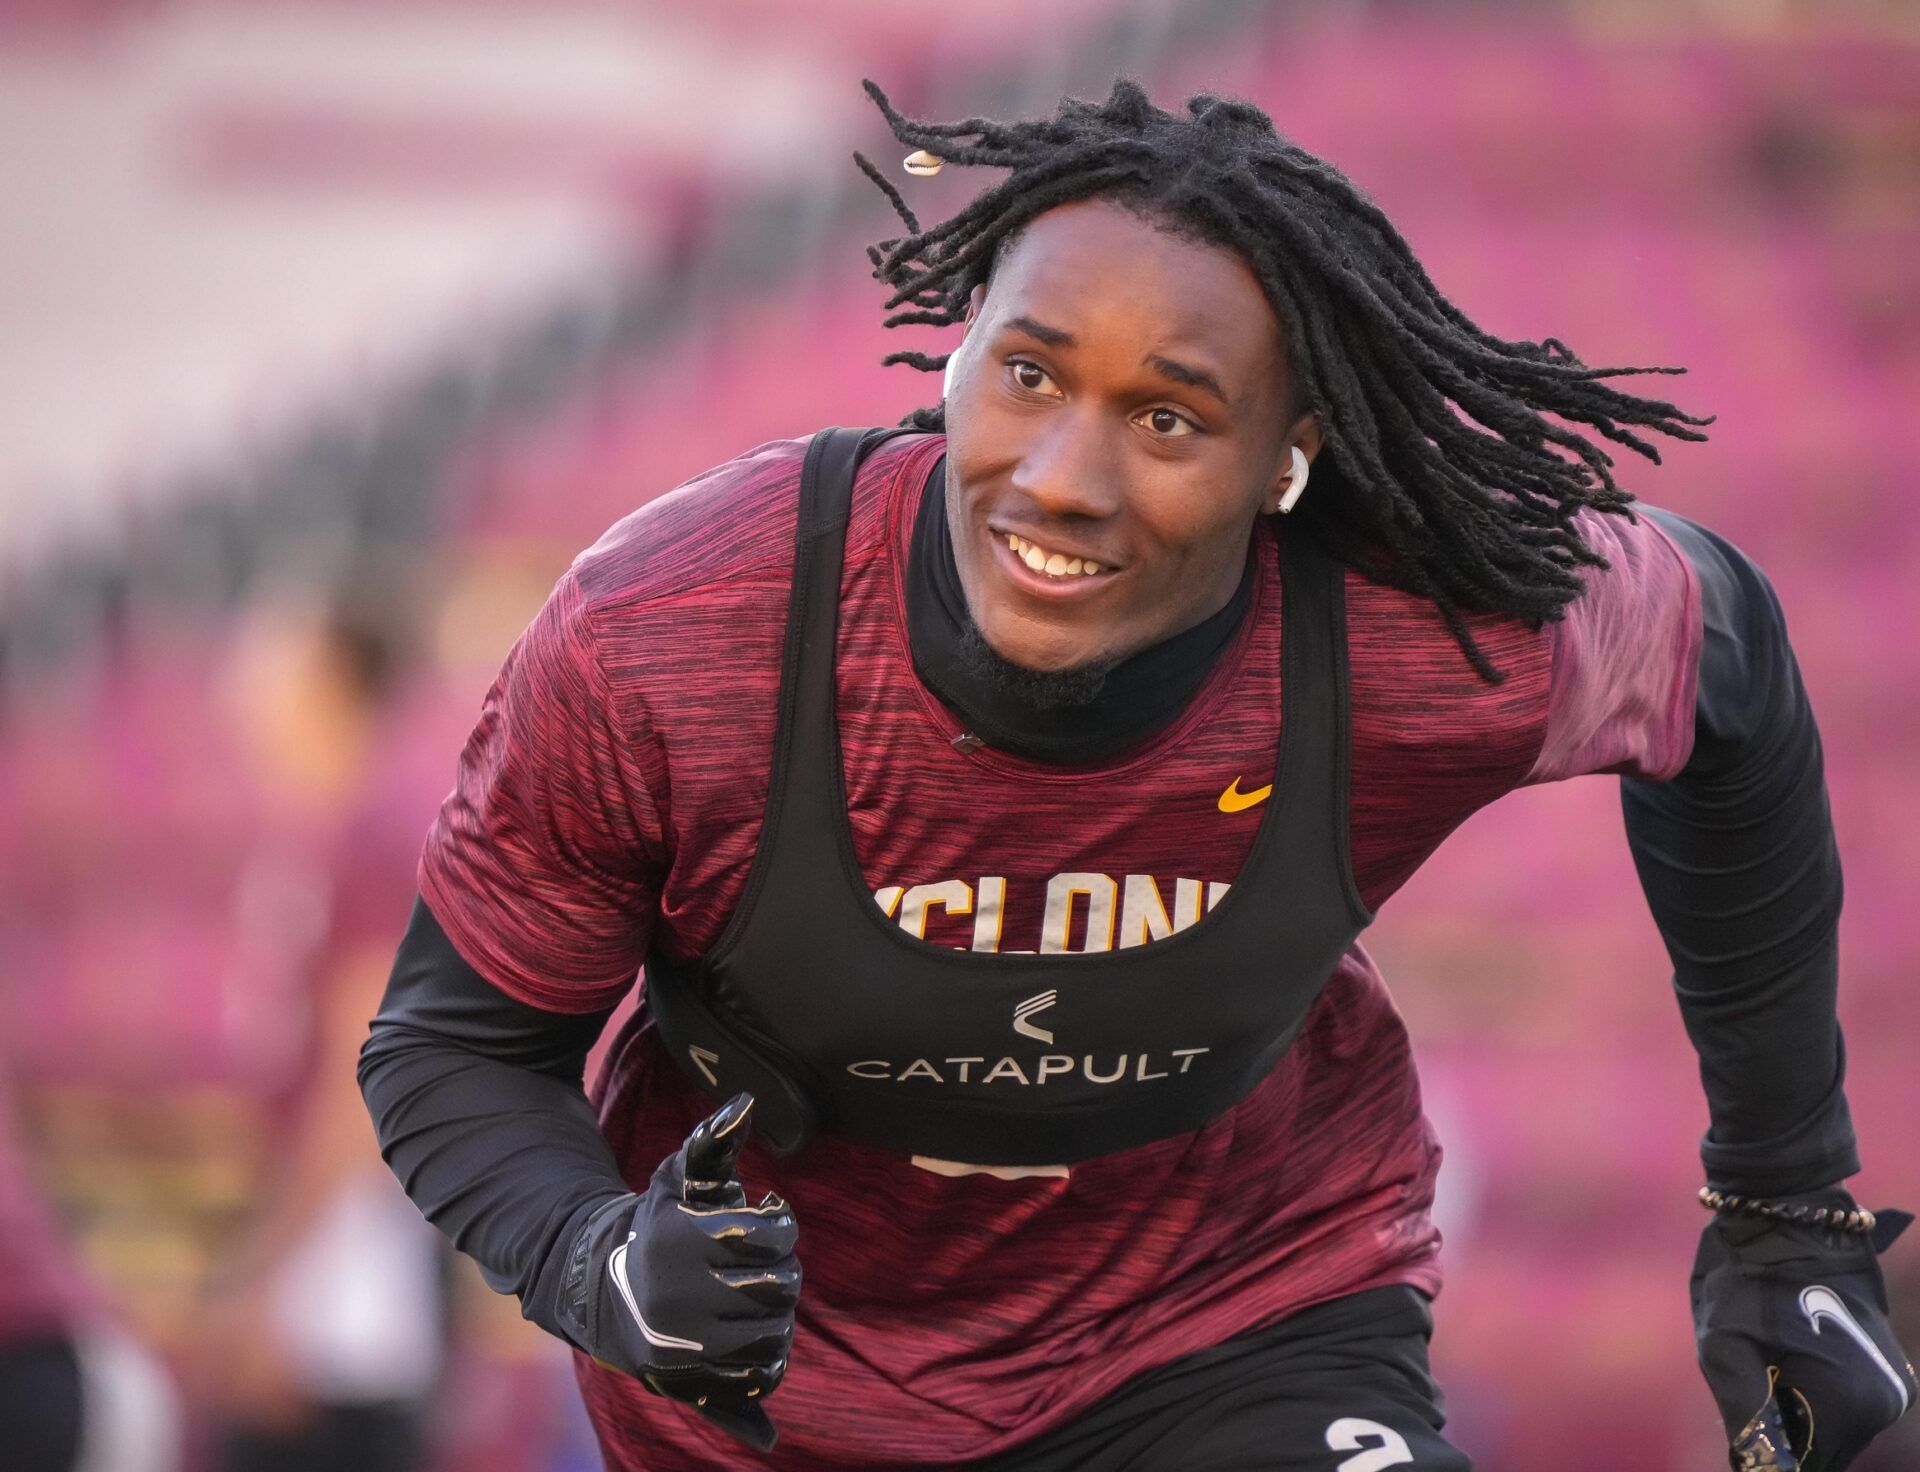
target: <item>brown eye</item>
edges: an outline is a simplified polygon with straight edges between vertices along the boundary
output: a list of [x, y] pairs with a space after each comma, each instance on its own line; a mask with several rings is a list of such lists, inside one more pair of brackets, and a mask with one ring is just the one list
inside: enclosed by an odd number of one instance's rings
[[1148, 411], [1146, 418], [1149, 427], [1157, 434], [1167, 437], [1179, 437], [1196, 432], [1194, 424], [1173, 410], [1162, 407]]
[[1029, 393], [1041, 393], [1049, 399], [1058, 399], [1062, 394], [1052, 375], [1037, 363], [1031, 363], [1022, 357], [1015, 357], [1005, 362], [1014, 375], [1014, 381]]

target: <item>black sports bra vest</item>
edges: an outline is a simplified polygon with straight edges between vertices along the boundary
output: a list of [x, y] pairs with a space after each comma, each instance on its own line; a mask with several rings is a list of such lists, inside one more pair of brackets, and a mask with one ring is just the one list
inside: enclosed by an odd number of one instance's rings
[[696, 1083], [719, 1097], [746, 1089], [756, 1094], [755, 1123], [777, 1151], [793, 1153], [819, 1128], [890, 1150], [989, 1165], [1069, 1163], [1200, 1128], [1246, 1096], [1280, 1059], [1343, 954], [1371, 919], [1353, 885], [1347, 850], [1349, 723], [1343, 570], [1306, 536], [1281, 536], [1283, 722], [1272, 796], [1242, 870], [1221, 902], [1188, 928], [1144, 946], [1097, 953], [1006, 955], [945, 949], [908, 934], [874, 903], [851, 844], [836, 716], [835, 661], [839, 589], [854, 475], [861, 456], [887, 434], [830, 429], [815, 435], [805, 456], [771, 780], [758, 846], [740, 902], [713, 948], [696, 960], [649, 956], [644, 998], [667, 1050]]

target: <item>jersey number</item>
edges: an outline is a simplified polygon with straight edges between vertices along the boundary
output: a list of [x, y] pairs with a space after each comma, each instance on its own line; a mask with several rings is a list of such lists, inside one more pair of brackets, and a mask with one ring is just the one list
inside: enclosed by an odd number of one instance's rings
[[1330, 1449], [1337, 1451], [1359, 1450], [1360, 1454], [1342, 1461], [1334, 1472], [1380, 1472], [1391, 1467], [1411, 1463], [1414, 1459], [1406, 1441], [1396, 1432], [1375, 1422], [1358, 1418], [1343, 1418], [1331, 1424], [1326, 1430], [1326, 1442]]

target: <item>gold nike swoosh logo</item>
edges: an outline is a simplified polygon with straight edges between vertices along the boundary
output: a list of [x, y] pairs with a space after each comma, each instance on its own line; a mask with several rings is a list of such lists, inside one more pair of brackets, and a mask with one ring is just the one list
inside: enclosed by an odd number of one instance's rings
[[1221, 794], [1218, 802], [1219, 810], [1224, 813], [1234, 813], [1243, 811], [1259, 804], [1269, 796], [1272, 790], [1271, 784], [1243, 793], [1238, 788], [1237, 776], [1227, 790]]

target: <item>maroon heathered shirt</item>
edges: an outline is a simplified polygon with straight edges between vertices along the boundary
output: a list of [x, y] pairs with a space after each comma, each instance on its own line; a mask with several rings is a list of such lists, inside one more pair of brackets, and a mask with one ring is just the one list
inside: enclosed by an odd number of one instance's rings
[[[1045, 1174], [1004, 1180], [826, 1137], [789, 1162], [749, 1147], [740, 1172], [751, 1194], [777, 1189], [794, 1203], [805, 1277], [791, 1371], [769, 1406], [783, 1434], [770, 1468], [911, 1467], [981, 1457], [1034, 1438], [1145, 1370], [1333, 1297], [1395, 1282], [1437, 1292], [1437, 1236], [1428, 1215], [1440, 1151], [1424, 1118], [1406, 1034], [1377, 971], [1357, 944], [1342, 962], [1281, 1065], [1246, 1100], [1203, 1129]], [[488, 698], [420, 867], [424, 896], [463, 957], [512, 996], [553, 1011], [593, 1011], [621, 997], [655, 940], [694, 956], [714, 942], [738, 899], [754, 849], [766, 792], [803, 441], [767, 444], [631, 514], [577, 560], [515, 650]], [[1221, 811], [1222, 793], [1257, 791], [1274, 771], [1281, 711], [1279, 571], [1263, 525], [1255, 601], [1241, 631], [1187, 711], [1152, 741], [1109, 760], [1068, 767], [950, 746], [960, 726], [914, 676], [905, 628], [903, 576], [914, 508], [943, 441], [922, 435], [889, 442], [861, 471], [848, 535], [838, 650], [839, 715], [854, 844], [877, 903], [934, 945], [1073, 951], [1146, 943], [1194, 921], [1236, 878], [1262, 810]], [[1351, 852], [1361, 895], [1375, 911], [1474, 810], [1524, 783], [1602, 769], [1671, 776], [1690, 747], [1700, 616], [1692, 569], [1652, 525], [1591, 516], [1585, 529], [1614, 560], [1558, 627], [1476, 616], [1473, 632], [1508, 680], [1492, 687], [1473, 673], [1430, 603], [1347, 575], [1353, 718]], [[603, 1130], [636, 1189], [712, 1105], [668, 1060], [643, 1016], [618, 1038], [597, 1092]], [[754, 1465], [750, 1454], [676, 1406], [582, 1360], [583, 1389], [611, 1468], [664, 1472]]]

